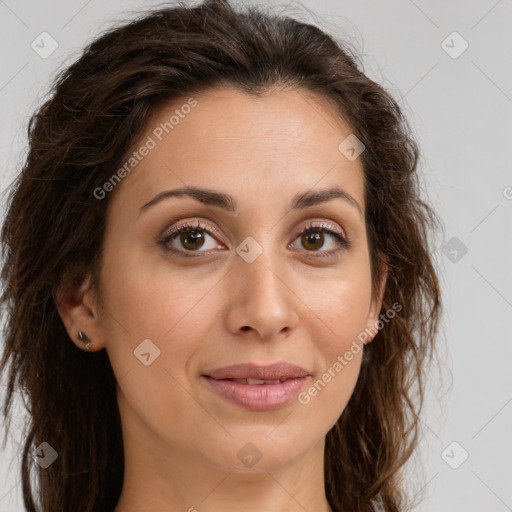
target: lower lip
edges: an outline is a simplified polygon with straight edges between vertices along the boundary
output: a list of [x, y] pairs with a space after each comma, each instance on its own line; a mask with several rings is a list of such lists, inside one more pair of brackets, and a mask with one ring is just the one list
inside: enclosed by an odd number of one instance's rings
[[308, 377], [292, 378], [278, 384], [258, 384], [254, 385], [244, 384], [229, 380], [217, 380], [210, 377], [202, 376], [219, 394], [240, 405], [253, 410], [270, 410], [278, 408], [288, 403], [294, 399], [300, 391]]

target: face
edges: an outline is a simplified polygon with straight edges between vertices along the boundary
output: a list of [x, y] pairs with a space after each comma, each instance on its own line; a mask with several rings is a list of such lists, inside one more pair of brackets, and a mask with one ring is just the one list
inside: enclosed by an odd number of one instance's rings
[[[272, 92], [258, 99], [225, 87], [195, 96], [196, 105], [186, 109], [187, 97], [160, 110], [150, 120], [145, 134], [134, 148], [151, 147], [113, 193], [109, 208], [100, 282], [102, 308], [90, 297], [86, 298], [93, 313], [85, 325], [97, 345], [106, 348], [119, 384], [118, 397], [123, 427], [158, 456], [184, 456], [189, 462], [250, 471], [240, 454], [261, 455], [260, 465], [270, 471], [291, 464], [313, 450], [322, 450], [325, 436], [342, 414], [357, 382], [362, 354], [357, 336], [377, 321], [381, 302], [372, 299], [369, 252], [365, 224], [364, 181], [360, 159], [349, 160], [337, 147], [352, 132], [322, 100], [304, 92]], [[285, 362], [302, 368], [307, 377], [289, 378], [288, 383], [250, 385], [205, 377], [217, 369], [239, 364], [266, 365]], [[165, 193], [186, 187], [207, 190], [194, 195]], [[329, 189], [337, 189], [330, 198], [318, 195]]]

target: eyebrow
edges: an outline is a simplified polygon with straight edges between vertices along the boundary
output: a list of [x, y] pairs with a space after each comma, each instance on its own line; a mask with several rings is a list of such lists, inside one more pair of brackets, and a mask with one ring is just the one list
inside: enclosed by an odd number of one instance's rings
[[[227, 211], [232, 212], [237, 211], [237, 202], [231, 195], [208, 189], [192, 186], [186, 186], [181, 188], [170, 190], [166, 190], [158, 194], [152, 199], [141, 207], [140, 212], [144, 211], [165, 199], [173, 197], [181, 197], [188, 196], [205, 205], [218, 207]], [[362, 209], [358, 202], [349, 194], [340, 187], [336, 186], [318, 191], [308, 191], [297, 194], [293, 197], [290, 208], [292, 210], [300, 210], [336, 199], [341, 199], [356, 209], [362, 218]]]

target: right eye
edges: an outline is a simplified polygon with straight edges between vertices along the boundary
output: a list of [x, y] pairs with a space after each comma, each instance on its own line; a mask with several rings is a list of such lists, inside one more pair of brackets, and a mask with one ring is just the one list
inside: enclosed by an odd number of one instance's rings
[[[207, 224], [203, 224], [198, 220], [195, 224], [188, 222], [177, 226], [166, 232], [165, 236], [157, 243], [164, 246], [165, 250], [177, 255], [187, 257], [196, 257], [189, 253], [206, 252], [218, 248], [224, 248], [226, 247], [216, 241], [212, 234], [217, 232], [216, 228]], [[211, 240], [208, 248], [208, 238], [212, 239]], [[176, 244], [182, 245], [178, 248]]]

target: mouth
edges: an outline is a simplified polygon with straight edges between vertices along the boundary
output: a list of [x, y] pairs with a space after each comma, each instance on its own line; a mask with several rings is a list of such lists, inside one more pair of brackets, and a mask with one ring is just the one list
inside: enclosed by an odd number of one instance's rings
[[301, 367], [281, 362], [265, 366], [259, 366], [254, 364], [236, 365], [209, 371], [201, 375], [202, 378], [216, 394], [229, 401], [245, 408], [260, 411], [270, 410], [279, 408], [291, 402], [302, 389], [306, 380], [312, 375]]

